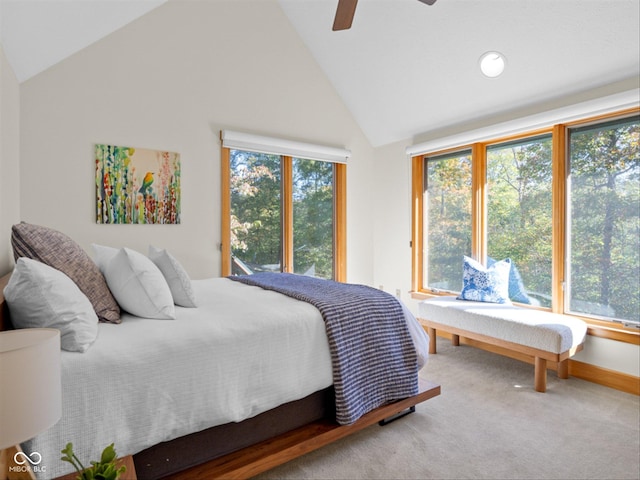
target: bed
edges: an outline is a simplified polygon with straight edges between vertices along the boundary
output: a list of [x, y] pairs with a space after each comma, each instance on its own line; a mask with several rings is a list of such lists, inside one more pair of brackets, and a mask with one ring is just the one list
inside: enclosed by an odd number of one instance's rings
[[[52, 428], [23, 445], [23, 451], [39, 452], [47, 466], [45, 478], [54, 478], [69, 473], [71, 466], [58, 460], [65, 444], [72, 441], [79, 458], [95, 459], [106, 445], [114, 442], [119, 456], [132, 456], [138, 478], [247, 478], [387, 418], [395, 416], [440, 393], [439, 385], [423, 381], [413, 394], [372, 408], [341, 424], [336, 421], [336, 394], [334, 361], [323, 315], [316, 306], [269, 289], [224, 278], [191, 281], [194, 297], [199, 300], [196, 308], [176, 306], [174, 319], [145, 318], [122, 311], [119, 323], [98, 322], [96, 337], [84, 352], [62, 350], [63, 418]], [[426, 361], [429, 339], [410, 313], [404, 307], [402, 311], [420, 368]], [[4, 297], [2, 301], [2, 329], [11, 327]], [[0, 282], [0, 292], [10, 279], [8, 274]]]

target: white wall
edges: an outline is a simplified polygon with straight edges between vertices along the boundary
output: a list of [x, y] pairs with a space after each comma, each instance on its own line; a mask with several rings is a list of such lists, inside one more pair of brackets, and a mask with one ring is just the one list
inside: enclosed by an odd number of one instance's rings
[[395, 295], [399, 289], [401, 297], [407, 304], [411, 304], [409, 293], [411, 288], [411, 161], [405, 154], [406, 142], [400, 142], [377, 148], [375, 153], [376, 189], [377, 193], [374, 204], [375, 215], [374, 222], [374, 285]]
[[13, 256], [10, 241], [11, 226], [19, 220], [19, 117], [19, 86], [13, 71], [8, 63], [1, 45], [0, 46], [0, 233], [0, 276], [6, 273], [13, 267]]
[[[90, 244], [125, 245], [146, 253], [148, 243], [167, 248], [183, 263], [194, 279], [220, 274], [220, 159], [219, 130], [230, 129], [346, 148], [352, 151], [347, 170], [348, 186], [348, 281], [370, 283], [373, 279], [371, 190], [373, 149], [293, 29], [276, 2], [206, 2], [173, 0], [21, 85], [21, 215], [23, 221], [50, 226], [68, 234], [90, 252]], [[94, 143], [103, 143], [180, 152], [182, 165], [182, 223], [178, 225], [95, 225]]]

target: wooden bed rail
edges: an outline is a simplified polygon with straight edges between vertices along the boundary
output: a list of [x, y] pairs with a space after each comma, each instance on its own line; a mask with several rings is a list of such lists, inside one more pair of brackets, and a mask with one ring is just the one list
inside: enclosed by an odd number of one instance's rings
[[318, 421], [279, 436], [181, 472], [171, 476], [171, 480], [200, 480], [204, 478], [211, 479], [246, 479], [285, 463], [350, 435], [395, 415], [404, 410], [439, 395], [441, 391], [441, 386], [419, 378], [419, 393], [414, 396], [380, 407], [366, 414], [354, 423], [349, 425], [340, 425], [331, 421]]

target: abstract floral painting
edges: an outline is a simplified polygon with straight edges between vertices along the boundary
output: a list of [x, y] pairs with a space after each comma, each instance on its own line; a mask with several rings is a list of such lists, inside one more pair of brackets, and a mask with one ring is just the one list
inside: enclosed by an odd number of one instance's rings
[[96, 223], [101, 224], [179, 224], [181, 200], [180, 178], [181, 172], [180, 155], [177, 153], [111, 145], [97, 144], [95, 150], [96, 176]]

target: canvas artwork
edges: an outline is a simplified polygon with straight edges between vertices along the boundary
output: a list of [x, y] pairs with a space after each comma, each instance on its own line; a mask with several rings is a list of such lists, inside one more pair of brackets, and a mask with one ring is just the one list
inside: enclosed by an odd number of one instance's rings
[[96, 220], [98, 224], [179, 224], [181, 199], [180, 180], [180, 154], [171, 152], [101, 144], [96, 144], [95, 149], [96, 177], [96, 197], [97, 201]]

